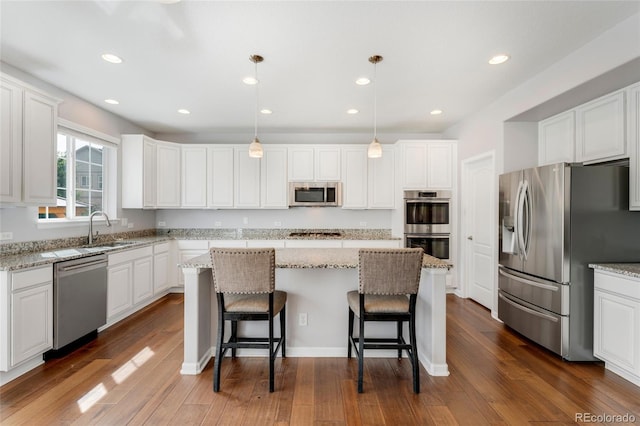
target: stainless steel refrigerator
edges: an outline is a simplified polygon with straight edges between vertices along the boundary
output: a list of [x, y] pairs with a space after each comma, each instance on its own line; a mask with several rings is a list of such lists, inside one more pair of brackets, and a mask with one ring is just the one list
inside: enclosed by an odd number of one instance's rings
[[570, 361], [583, 361], [594, 360], [593, 351], [593, 272], [587, 264], [597, 262], [640, 262], [640, 212], [628, 211], [629, 168], [621, 165], [602, 165], [584, 166], [561, 163], [504, 174], [499, 179], [499, 267], [498, 316], [507, 326]]

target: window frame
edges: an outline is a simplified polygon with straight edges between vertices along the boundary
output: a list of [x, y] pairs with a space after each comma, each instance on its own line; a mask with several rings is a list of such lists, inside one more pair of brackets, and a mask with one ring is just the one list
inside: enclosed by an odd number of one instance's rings
[[[103, 209], [112, 221], [117, 221], [117, 211], [118, 187], [117, 182], [120, 139], [64, 119], [59, 118], [56, 134], [62, 134], [103, 146], [102, 155], [103, 155], [102, 174], [99, 184], [103, 199]], [[70, 217], [69, 212], [65, 208], [65, 218], [40, 218], [36, 210], [38, 228], [47, 227], [70, 226], [88, 222], [89, 216], [78, 216]], [[75, 153], [68, 151], [67, 180], [66, 188], [67, 200], [75, 201], [75, 194], [76, 188]], [[95, 222], [105, 221], [101, 216], [94, 218]], [[69, 164], [73, 164], [73, 171], [71, 172]]]

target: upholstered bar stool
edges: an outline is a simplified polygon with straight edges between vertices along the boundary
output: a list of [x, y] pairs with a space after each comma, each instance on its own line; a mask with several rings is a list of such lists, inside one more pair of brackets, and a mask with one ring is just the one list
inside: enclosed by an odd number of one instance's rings
[[[277, 352], [281, 347], [281, 356], [285, 358], [285, 325], [287, 292], [275, 290], [275, 250], [271, 248], [212, 248], [210, 252], [212, 260], [213, 283], [217, 298], [218, 318], [213, 390], [218, 393], [220, 386], [220, 375], [221, 361], [228, 349], [232, 349], [232, 357], [235, 357], [237, 348], [269, 349], [269, 391], [274, 392], [274, 364]], [[268, 321], [268, 337], [238, 337], [238, 321]], [[280, 337], [274, 338], [274, 317], [279, 314], [280, 324]], [[231, 321], [231, 335], [225, 343], [224, 339], [225, 321]]]
[[[347, 293], [349, 316], [348, 357], [351, 358], [352, 345], [358, 358], [358, 392], [363, 393], [363, 365], [365, 349], [393, 349], [398, 351], [398, 358], [402, 357], [402, 351], [406, 351], [411, 362], [413, 375], [413, 391], [418, 394], [420, 390], [419, 376], [418, 353], [416, 343], [415, 310], [422, 266], [423, 252], [422, 248], [407, 248], [403, 249], [359, 249], [359, 289]], [[397, 323], [396, 338], [365, 338], [365, 326], [366, 321], [391, 321]], [[406, 343], [403, 334], [403, 322], [409, 323], [410, 343]], [[354, 317], [358, 317], [359, 334], [357, 338], [353, 337]]]

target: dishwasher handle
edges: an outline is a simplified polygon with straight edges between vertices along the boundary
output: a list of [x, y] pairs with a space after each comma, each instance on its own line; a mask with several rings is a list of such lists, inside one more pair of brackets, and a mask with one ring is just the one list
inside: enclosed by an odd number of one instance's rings
[[106, 268], [108, 263], [105, 259], [96, 260], [67, 266], [61, 265], [56, 266], [56, 275], [62, 276], [80, 273], [100, 268]]

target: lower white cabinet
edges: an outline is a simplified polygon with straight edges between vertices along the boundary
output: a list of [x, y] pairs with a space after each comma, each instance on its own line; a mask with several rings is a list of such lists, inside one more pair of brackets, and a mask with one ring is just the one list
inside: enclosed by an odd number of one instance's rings
[[343, 240], [342, 245], [343, 248], [401, 248], [402, 240]]
[[139, 248], [115, 253], [108, 256], [108, 282], [107, 315], [107, 324], [145, 301], [150, 299], [153, 294], [153, 246]]
[[640, 278], [637, 278], [595, 270], [594, 275], [594, 355], [604, 361], [606, 368], [640, 386]]
[[0, 311], [3, 317], [0, 323], [0, 371], [8, 371], [23, 362], [38, 356], [52, 348], [53, 342], [53, 274], [51, 265], [42, 267], [12, 272], [4, 271], [0, 272]]
[[155, 295], [163, 292], [170, 287], [170, 260], [171, 256], [170, 245], [167, 241], [167, 243], [158, 244], [154, 246], [153, 269], [154, 267], [153, 278], [153, 294]]
[[342, 240], [337, 239], [335, 240], [285, 240], [285, 247], [288, 248], [342, 248]]

